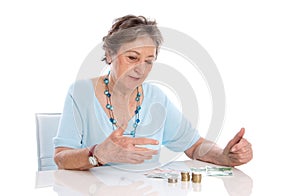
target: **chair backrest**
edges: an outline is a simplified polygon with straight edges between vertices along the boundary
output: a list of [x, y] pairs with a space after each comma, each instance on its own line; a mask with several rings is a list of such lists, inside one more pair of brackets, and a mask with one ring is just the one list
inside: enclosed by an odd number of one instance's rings
[[36, 116], [36, 125], [37, 143], [38, 167], [38, 171], [50, 170], [54, 170], [58, 168], [57, 167], [55, 163], [53, 158], [54, 152], [54, 148], [52, 139], [56, 136], [57, 131], [61, 115], [60, 113], [37, 113]]

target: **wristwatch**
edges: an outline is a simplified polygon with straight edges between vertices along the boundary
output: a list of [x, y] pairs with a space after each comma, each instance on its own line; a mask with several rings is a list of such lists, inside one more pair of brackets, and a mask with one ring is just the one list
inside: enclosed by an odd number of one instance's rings
[[98, 146], [96, 145], [98, 144], [94, 145], [90, 148], [88, 158], [90, 164], [94, 166], [98, 166], [99, 164], [97, 159], [94, 154], [95, 147]]

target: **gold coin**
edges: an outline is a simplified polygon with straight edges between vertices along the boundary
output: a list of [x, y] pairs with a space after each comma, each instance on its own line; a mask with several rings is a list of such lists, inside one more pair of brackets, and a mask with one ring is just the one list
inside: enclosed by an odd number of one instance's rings
[[202, 176], [203, 175], [199, 174], [192, 173], [192, 182], [195, 183], [201, 183]]
[[190, 180], [190, 176], [189, 172], [181, 172], [181, 181], [189, 181]]
[[169, 177], [171, 178], [168, 178], [168, 183], [177, 183], [177, 178], [173, 177]]

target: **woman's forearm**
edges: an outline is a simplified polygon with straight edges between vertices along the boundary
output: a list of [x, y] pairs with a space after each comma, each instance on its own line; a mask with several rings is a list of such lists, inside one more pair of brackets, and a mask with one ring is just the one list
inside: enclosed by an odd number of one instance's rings
[[200, 144], [202, 145], [198, 145], [193, 154], [193, 159], [194, 159], [198, 160], [215, 164], [220, 165], [226, 166], [230, 166], [228, 161], [226, 157], [223, 153], [223, 149], [219, 147], [213, 142], [206, 140], [205, 140]]
[[89, 150], [88, 148], [78, 149], [67, 148], [63, 147], [60, 147], [55, 149], [55, 154], [54, 159], [59, 169], [81, 170], [86, 170], [93, 167], [89, 162], [88, 160]]

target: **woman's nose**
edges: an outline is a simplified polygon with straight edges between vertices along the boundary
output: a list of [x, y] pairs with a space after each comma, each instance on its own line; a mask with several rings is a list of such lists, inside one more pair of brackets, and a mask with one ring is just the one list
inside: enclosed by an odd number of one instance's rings
[[140, 64], [139, 62], [136, 66], [135, 64], [134, 71], [140, 75], [143, 75], [145, 73], [146, 67], [146, 65], [147, 67], [146, 62], [141, 62]]

